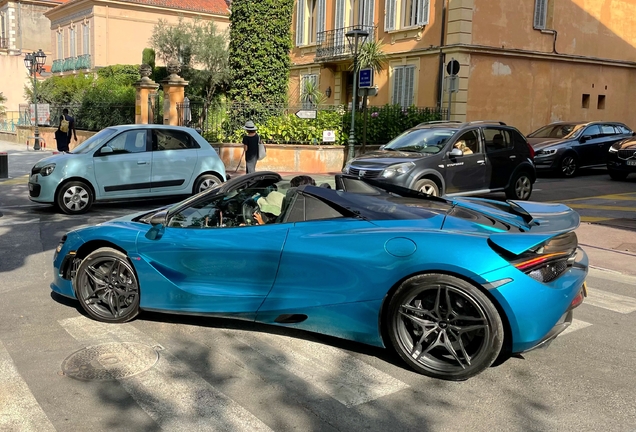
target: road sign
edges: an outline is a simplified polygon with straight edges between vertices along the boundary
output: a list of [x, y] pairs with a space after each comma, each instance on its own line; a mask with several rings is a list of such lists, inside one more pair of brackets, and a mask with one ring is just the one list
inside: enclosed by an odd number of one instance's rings
[[376, 96], [378, 92], [378, 88], [376, 87], [372, 87], [368, 88], [360, 88], [359, 91], [359, 96], [363, 97], [366, 96]]
[[295, 114], [298, 118], [305, 119], [316, 119], [317, 115], [317, 111], [315, 110], [311, 110], [307, 109], [305, 110], [300, 110], [295, 113]]
[[374, 76], [373, 69], [371, 68], [364, 68], [366, 69], [361, 69], [359, 72], [359, 88], [366, 88], [373, 87], [373, 80]]
[[446, 84], [445, 88], [446, 92], [455, 93], [459, 91], [459, 77], [456, 75], [445, 76], [445, 84]]
[[448, 62], [446, 69], [447, 73], [452, 76], [457, 75], [460, 69], [460, 65], [458, 61], [453, 58]]
[[323, 142], [336, 142], [335, 131], [331, 130], [327, 130], [323, 131]]

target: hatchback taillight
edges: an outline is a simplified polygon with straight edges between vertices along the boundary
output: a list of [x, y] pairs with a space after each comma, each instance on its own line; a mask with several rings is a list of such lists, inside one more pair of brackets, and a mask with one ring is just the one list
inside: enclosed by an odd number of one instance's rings
[[530, 158], [533, 160], [535, 156], [535, 151], [533, 147], [528, 142], [526, 143], [530, 152]]

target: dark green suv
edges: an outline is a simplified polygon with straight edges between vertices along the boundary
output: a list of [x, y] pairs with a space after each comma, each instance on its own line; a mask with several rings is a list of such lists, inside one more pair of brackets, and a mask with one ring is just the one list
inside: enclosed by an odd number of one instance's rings
[[471, 122], [427, 122], [410, 129], [376, 151], [355, 158], [346, 165], [343, 172], [365, 178], [373, 178], [420, 191], [432, 195], [472, 195], [503, 191], [509, 199], [526, 200], [530, 198], [536, 175], [533, 159], [534, 151], [525, 138], [517, 129], [502, 122], [475, 121]]

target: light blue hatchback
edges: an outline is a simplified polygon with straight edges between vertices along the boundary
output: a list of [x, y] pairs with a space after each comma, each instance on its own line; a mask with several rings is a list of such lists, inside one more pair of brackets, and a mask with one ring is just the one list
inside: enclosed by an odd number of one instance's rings
[[32, 168], [29, 184], [30, 199], [35, 202], [53, 204], [66, 214], [77, 214], [86, 212], [95, 201], [116, 200], [194, 194], [222, 183], [226, 180], [225, 167], [214, 148], [197, 132], [192, 128], [162, 125], [123, 125], [104, 129], [68, 153], [54, 155], [41, 160]]

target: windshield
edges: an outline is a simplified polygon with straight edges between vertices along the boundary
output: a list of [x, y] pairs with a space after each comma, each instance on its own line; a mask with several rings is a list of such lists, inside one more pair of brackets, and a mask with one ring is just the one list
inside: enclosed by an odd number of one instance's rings
[[94, 135], [72, 150], [71, 153], [76, 154], [85, 154], [91, 152], [100, 146], [108, 139], [118, 131], [112, 128], [106, 128]]
[[398, 136], [384, 147], [384, 150], [395, 151], [404, 151], [435, 154], [441, 152], [450, 138], [458, 131], [454, 129], [438, 128], [433, 128], [429, 129], [417, 129], [409, 130]]
[[528, 135], [529, 138], [545, 138], [566, 139], [573, 138], [583, 129], [585, 125], [579, 124], [559, 124], [557, 125], [551, 125], [545, 126]]

